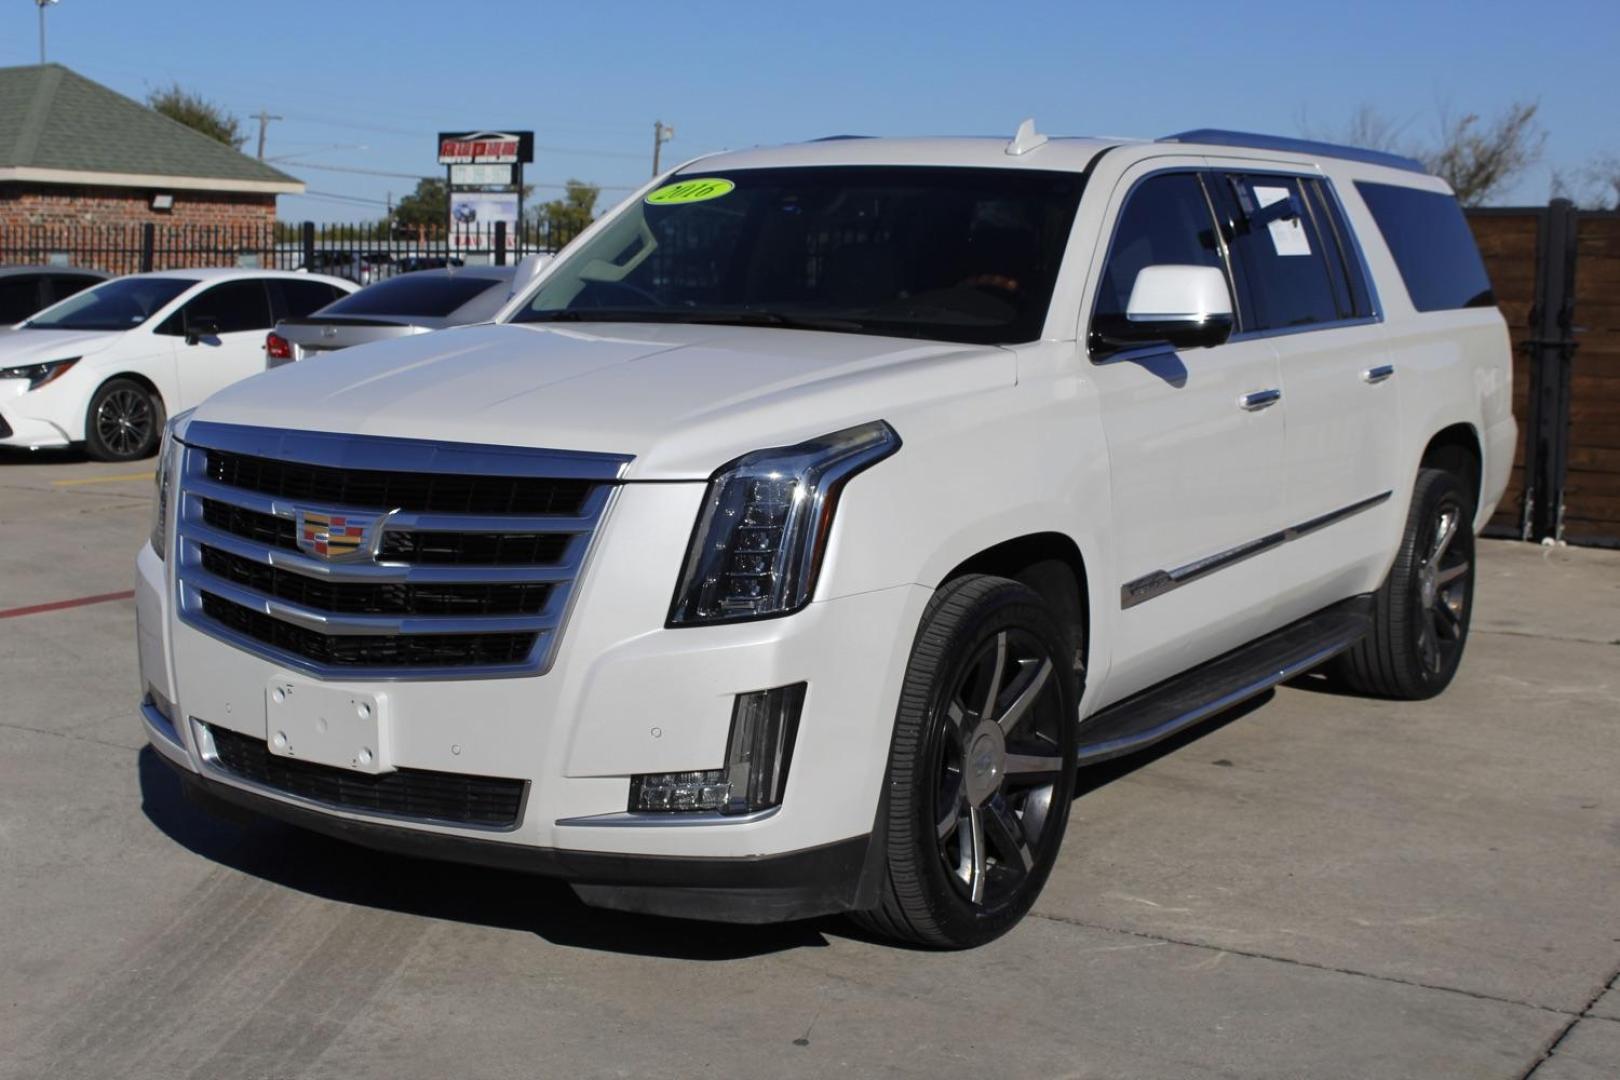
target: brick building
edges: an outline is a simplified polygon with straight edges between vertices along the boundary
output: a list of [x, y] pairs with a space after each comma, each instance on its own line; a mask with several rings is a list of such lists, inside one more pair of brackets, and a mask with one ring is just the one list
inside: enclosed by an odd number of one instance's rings
[[31, 227], [124, 226], [153, 222], [159, 225], [268, 226], [275, 221], [277, 195], [302, 193], [304, 183], [57, 64], [0, 68], [0, 234], [21, 232]]

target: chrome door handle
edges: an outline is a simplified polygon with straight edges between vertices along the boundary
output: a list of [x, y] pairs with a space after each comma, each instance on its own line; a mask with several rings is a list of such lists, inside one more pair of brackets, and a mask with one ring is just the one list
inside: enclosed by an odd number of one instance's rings
[[1367, 384], [1375, 384], [1380, 383], [1392, 377], [1396, 371], [1393, 365], [1385, 364], [1372, 367], [1363, 372], [1362, 377]]
[[1280, 389], [1267, 389], [1247, 393], [1239, 399], [1240, 406], [1247, 411], [1260, 411], [1280, 401], [1282, 395]]

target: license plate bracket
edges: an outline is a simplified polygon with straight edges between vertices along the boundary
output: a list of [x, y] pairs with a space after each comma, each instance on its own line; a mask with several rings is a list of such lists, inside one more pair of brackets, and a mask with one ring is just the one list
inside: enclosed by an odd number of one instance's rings
[[271, 754], [373, 775], [393, 771], [386, 694], [359, 692], [277, 677], [268, 683], [265, 693], [267, 747]]

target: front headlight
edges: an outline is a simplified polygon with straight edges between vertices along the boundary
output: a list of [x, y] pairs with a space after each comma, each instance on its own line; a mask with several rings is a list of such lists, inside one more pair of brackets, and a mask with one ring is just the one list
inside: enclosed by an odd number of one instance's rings
[[30, 391], [43, 387], [66, 373], [83, 357], [72, 357], [63, 359], [31, 364], [0, 368], [0, 379], [28, 379]]
[[789, 614], [805, 606], [812, 596], [841, 488], [853, 476], [900, 449], [900, 438], [886, 422], [875, 421], [791, 446], [752, 452], [722, 467], [711, 478], [669, 617], [670, 626], [720, 623]]
[[170, 419], [165, 426], [159, 451], [157, 467], [154, 476], [155, 486], [150, 542], [159, 559], [166, 558], [166, 535], [171, 491], [182, 446], [177, 437], [176, 432], [190, 416], [189, 410]]

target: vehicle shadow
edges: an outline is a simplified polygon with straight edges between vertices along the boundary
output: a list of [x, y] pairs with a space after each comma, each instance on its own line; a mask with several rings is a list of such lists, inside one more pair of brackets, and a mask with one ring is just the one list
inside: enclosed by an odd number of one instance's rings
[[369, 849], [268, 820], [241, 825], [214, 818], [186, 798], [180, 778], [147, 746], [138, 757], [143, 813], [156, 827], [179, 845], [215, 863], [323, 899], [432, 918], [533, 933], [552, 944], [611, 952], [701, 961], [724, 961], [826, 944], [824, 920], [763, 926], [712, 924], [596, 910], [582, 904], [566, 884], [534, 875], [413, 858]]
[[[448, 863], [377, 851], [269, 820], [240, 824], [214, 817], [187, 799], [180, 778], [147, 746], [137, 758], [143, 814], [172, 841], [215, 863], [323, 899], [432, 918], [533, 933], [552, 944], [620, 953], [702, 961], [725, 961], [829, 944], [828, 937], [878, 942], [848, 921], [833, 917], [765, 926], [714, 924], [597, 910], [584, 905], [564, 882], [518, 872]], [[1140, 752], [1079, 770], [1075, 802], [1259, 709], [1275, 695], [1272, 690]]]
[[0, 467], [18, 465], [74, 464], [91, 461], [89, 457], [81, 448], [43, 448], [36, 450], [9, 446], [0, 448]]

